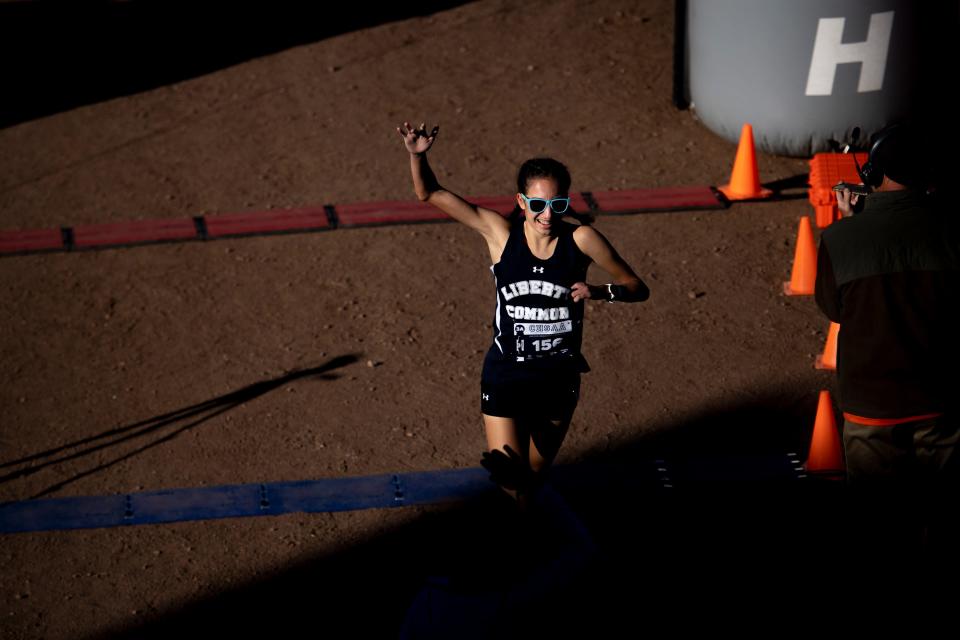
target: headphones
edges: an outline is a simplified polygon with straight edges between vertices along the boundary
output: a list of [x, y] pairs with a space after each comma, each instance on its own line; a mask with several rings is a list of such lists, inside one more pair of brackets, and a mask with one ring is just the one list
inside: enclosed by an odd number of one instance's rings
[[879, 187], [883, 180], [883, 176], [885, 172], [879, 154], [883, 143], [904, 129], [902, 124], [897, 123], [887, 127], [882, 130], [877, 134], [868, 154], [868, 160], [862, 167], [858, 164], [854, 154], [854, 162], [859, 176], [864, 184], [874, 188]]

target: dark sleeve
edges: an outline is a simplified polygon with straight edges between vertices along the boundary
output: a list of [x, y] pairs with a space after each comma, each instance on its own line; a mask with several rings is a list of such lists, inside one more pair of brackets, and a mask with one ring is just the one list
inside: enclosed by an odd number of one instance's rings
[[639, 284], [636, 292], [631, 292], [625, 285], [613, 284], [609, 285], [614, 296], [614, 301], [623, 302], [643, 302], [650, 298], [650, 291], [645, 282], [637, 276]]
[[832, 322], [840, 323], [841, 304], [832, 264], [830, 257], [823, 239], [821, 238], [818, 254], [815, 288], [815, 299], [819, 307]]
[[636, 294], [634, 294], [636, 301], [646, 301], [650, 296], [650, 290], [646, 283], [638, 277], [640, 284], [638, 290]]

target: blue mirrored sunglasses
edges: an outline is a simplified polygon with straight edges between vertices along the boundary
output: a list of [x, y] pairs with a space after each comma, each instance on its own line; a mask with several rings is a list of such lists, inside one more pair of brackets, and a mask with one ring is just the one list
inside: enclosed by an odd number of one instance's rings
[[571, 197], [559, 197], [548, 200], [541, 198], [530, 198], [523, 194], [520, 194], [531, 213], [538, 214], [543, 212], [549, 204], [553, 213], [558, 214], [562, 214], [566, 212], [569, 206]]

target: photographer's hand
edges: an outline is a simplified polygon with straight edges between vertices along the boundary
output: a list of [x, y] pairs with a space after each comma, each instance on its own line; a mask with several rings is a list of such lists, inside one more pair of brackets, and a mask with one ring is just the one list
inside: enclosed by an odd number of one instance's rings
[[842, 189], [835, 192], [839, 210], [843, 216], [847, 217], [852, 215], [859, 200], [860, 196], [847, 189]]

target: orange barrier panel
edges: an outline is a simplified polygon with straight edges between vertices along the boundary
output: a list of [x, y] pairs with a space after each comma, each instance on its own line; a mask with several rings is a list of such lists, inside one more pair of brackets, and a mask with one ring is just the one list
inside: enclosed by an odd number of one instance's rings
[[[838, 182], [862, 183], [854, 163], [854, 154], [828, 153], [817, 153], [810, 162], [809, 185], [808, 198], [815, 211], [816, 224], [818, 228], [825, 228], [840, 217], [837, 206], [835, 193], [832, 189]], [[868, 153], [857, 153], [856, 157], [861, 166], [867, 161]]]
[[28, 252], [64, 249], [61, 229], [42, 229], [40, 230], [26, 230], [0, 231], [0, 254], [13, 254], [23, 252]]
[[696, 187], [679, 187], [599, 192], [592, 192], [591, 196], [597, 206], [598, 211], [608, 214], [683, 210], [722, 209], [727, 206], [710, 187], [700, 186]]
[[78, 226], [73, 229], [74, 244], [77, 248], [98, 247], [193, 239], [198, 237], [195, 223], [189, 219], [167, 219], [163, 220], [150, 220], [95, 224]]
[[[0, 232], [0, 255], [78, 248], [98, 248], [158, 242], [196, 240], [211, 238], [335, 229], [339, 226], [350, 227], [449, 221], [449, 216], [432, 206], [414, 200], [305, 207], [293, 209], [220, 214], [185, 218], [118, 222], [84, 225], [73, 228], [33, 230], [17, 230]], [[723, 209], [729, 204], [710, 187], [702, 186], [577, 193], [571, 194], [571, 208], [580, 213], [600, 212], [607, 214], [715, 209]], [[515, 195], [470, 197], [469, 201], [507, 216], [514, 207]]]
[[450, 220], [449, 216], [435, 207], [418, 201], [387, 201], [389, 202], [359, 203], [336, 206], [336, 214], [339, 226], [347, 227], [398, 224], [434, 221]]
[[332, 227], [326, 207], [310, 207], [306, 208], [213, 215], [205, 216], [207, 237], [212, 237], [237, 236], [253, 234], [280, 233], [327, 229]]
[[[515, 196], [485, 196], [469, 198], [470, 202], [482, 207], [496, 211], [505, 216], [509, 214], [513, 209], [516, 203]], [[571, 207], [580, 212], [588, 211], [589, 207], [578, 193], [573, 193], [571, 196]]]

